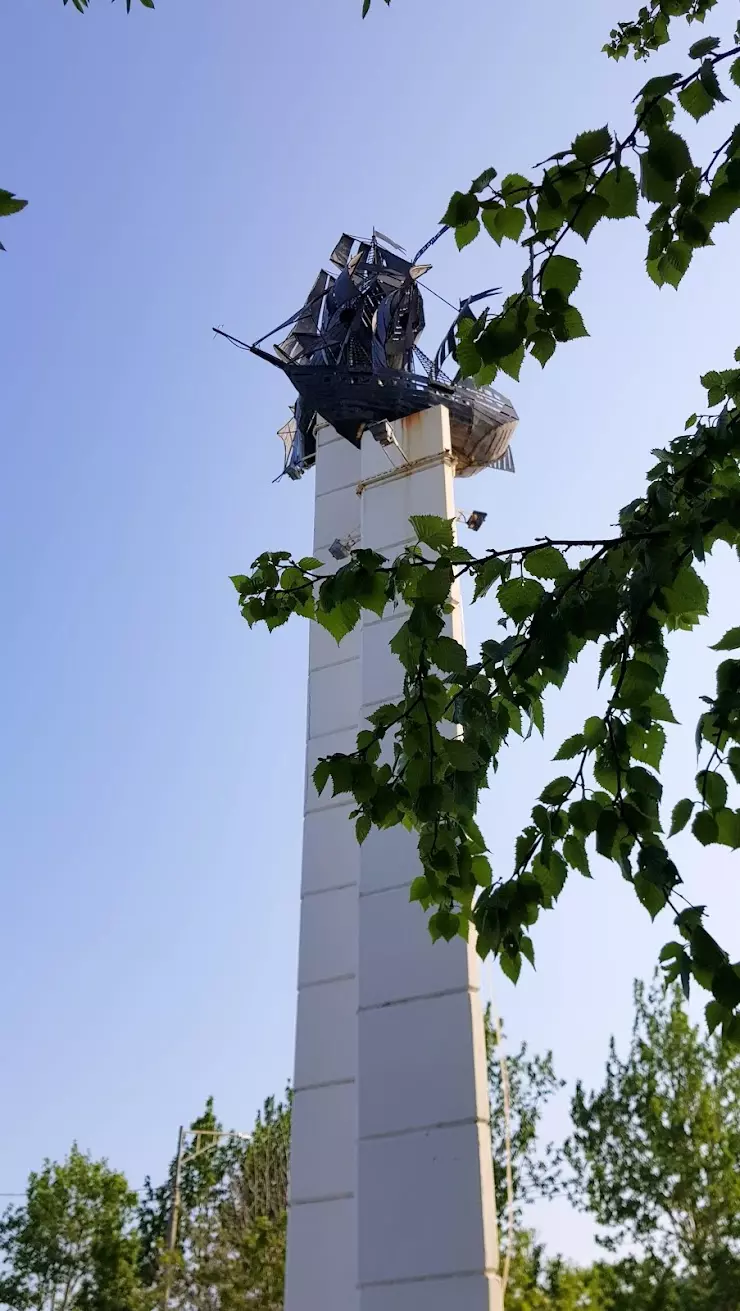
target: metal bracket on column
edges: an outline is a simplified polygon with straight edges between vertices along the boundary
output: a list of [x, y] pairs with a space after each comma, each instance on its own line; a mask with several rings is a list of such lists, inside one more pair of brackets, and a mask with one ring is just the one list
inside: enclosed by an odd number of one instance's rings
[[412, 475], [418, 471], [440, 465], [448, 466], [454, 471], [456, 464], [455, 455], [450, 451], [446, 450], [389, 469], [380, 474], [358, 482], [356, 486], [357, 495], [361, 496], [366, 489]]

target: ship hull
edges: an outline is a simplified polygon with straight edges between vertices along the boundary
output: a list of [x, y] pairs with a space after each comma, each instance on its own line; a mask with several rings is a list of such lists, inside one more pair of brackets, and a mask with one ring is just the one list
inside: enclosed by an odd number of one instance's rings
[[506, 452], [519, 419], [510, 402], [492, 387], [474, 388], [471, 383], [451, 384], [401, 370], [364, 371], [307, 364], [282, 366], [307, 407], [314, 410], [342, 436], [359, 447], [364, 428], [382, 419], [397, 420], [439, 405], [445, 405], [450, 413], [452, 445], [459, 474], [464, 475], [496, 463]]

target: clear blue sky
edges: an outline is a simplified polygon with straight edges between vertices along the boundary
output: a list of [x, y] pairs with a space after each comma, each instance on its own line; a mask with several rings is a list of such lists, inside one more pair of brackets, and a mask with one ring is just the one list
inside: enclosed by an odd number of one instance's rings
[[[587, 127], [625, 124], [643, 68], [609, 64], [598, 49], [629, 0], [495, 6], [488, 0], [377, 0], [363, 25], [359, 0], [290, 0], [257, 6], [240, 0], [159, 0], [156, 12], [95, 0], [84, 18], [58, 0], [13, 0], [4, 13], [0, 112], [5, 128], [1, 184], [31, 199], [26, 213], [2, 224], [0, 355], [3, 382], [0, 547], [2, 594], [1, 978], [0, 1191], [18, 1190], [43, 1156], [62, 1156], [73, 1138], [126, 1169], [134, 1186], [166, 1166], [180, 1121], [193, 1117], [211, 1092], [226, 1123], [247, 1129], [262, 1098], [283, 1088], [291, 1071], [297, 939], [307, 634], [300, 625], [269, 636], [245, 628], [227, 579], [266, 547], [306, 549], [311, 534], [312, 482], [273, 484], [290, 393], [280, 377], [210, 335], [214, 323], [251, 339], [291, 311], [342, 229], [365, 233], [374, 224], [413, 249], [432, 233], [451, 191], [489, 164], [526, 169]], [[521, 413], [516, 477], [488, 473], [460, 486], [460, 504], [489, 511], [483, 546], [605, 532], [620, 506], [639, 492], [650, 449], [672, 436], [701, 401], [698, 373], [728, 364], [737, 343], [737, 230], [723, 229], [715, 250], [699, 255], [679, 295], [652, 287], [641, 268], [645, 235], [636, 221], [601, 230], [589, 244], [580, 302], [592, 338], [565, 347], [544, 372], [530, 365], [510, 391]], [[555, 918], [537, 928], [538, 972], [498, 994], [511, 1036], [553, 1048], [563, 1077], [598, 1078], [610, 1033], [627, 1034], [632, 977], [648, 973], [671, 922], [651, 925], [613, 869], [600, 863], [594, 883], [574, 882]], [[512, 753], [484, 804], [483, 821], [499, 867], [549, 768], [548, 756], [599, 702], [585, 671], [550, 710], [551, 737]], [[733, 577], [726, 558], [711, 565], [719, 602], [711, 624], [682, 642], [671, 680], [684, 730], [674, 730], [668, 763], [668, 796], [683, 795], [693, 774], [692, 729], [714, 665], [706, 646], [729, 625]], [[432, 285], [451, 298], [519, 276], [516, 255], [481, 240], [460, 256], [450, 241], [435, 247]], [[724, 939], [739, 955], [737, 876], [732, 856], [679, 847]], [[588, 1251], [588, 1228], [558, 1207], [537, 1212], [546, 1239], [574, 1256]], [[485, 611], [467, 615], [471, 644], [488, 635]], [[432, 311], [433, 345], [445, 319]]]

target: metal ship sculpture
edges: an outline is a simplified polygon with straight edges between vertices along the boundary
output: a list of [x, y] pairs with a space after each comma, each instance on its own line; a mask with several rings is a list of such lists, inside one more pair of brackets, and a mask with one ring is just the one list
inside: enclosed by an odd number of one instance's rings
[[[465, 300], [432, 360], [417, 346], [425, 321], [420, 280], [432, 266], [407, 259], [401, 248], [378, 232], [366, 240], [343, 234], [329, 258], [337, 273], [320, 270], [302, 307], [277, 328], [251, 345], [225, 336], [285, 373], [298, 394], [291, 419], [279, 432], [285, 448], [284, 474], [296, 479], [315, 462], [317, 429], [322, 419], [357, 447], [365, 430], [440, 405], [448, 407], [457, 475], [469, 475], [486, 466], [514, 471], [509, 445], [519, 418], [509, 400], [491, 386], [478, 387], [458, 371], [452, 378], [442, 368], [455, 349], [455, 329], [462, 318], [476, 318], [470, 306], [498, 292], [493, 288]], [[288, 335], [267, 350], [265, 345], [288, 327]]]

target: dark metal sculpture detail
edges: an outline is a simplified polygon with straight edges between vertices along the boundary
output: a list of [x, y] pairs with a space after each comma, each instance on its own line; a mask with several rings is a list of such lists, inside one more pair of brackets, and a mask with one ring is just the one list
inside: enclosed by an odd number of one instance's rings
[[[464, 301], [433, 360], [422, 352], [417, 344], [424, 327], [424, 307], [419, 281], [432, 266], [408, 260], [400, 247], [376, 231], [368, 241], [343, 233], [329, 258], [337, 273], [321, 270], [298, 313], [246, 349], [284, 371], [299, 394], [291, 420], [279, 431], [285, 447], [285, 474], [296, 479], [315, 461], [317, 421], [322, 418], [356, 446], [366, 428], [381, 420], [396, 420], [440, 404], [450, 411], [453, 450], [457, 458], [457, 474], [472, 473], [485, 466], [514, 470], [509, 446], [518, 418], [510, 402], [492, 387], [479, 388], [459, 373], [451, 380], [442, 369], [455, 347], [455, 329], [461, 318], [474, 318], [471, 304], [495, 293], [495, 288]], [[262, 346], [287, 327], [291, 331], [269, 351]]]

